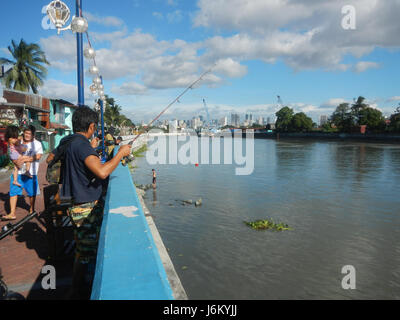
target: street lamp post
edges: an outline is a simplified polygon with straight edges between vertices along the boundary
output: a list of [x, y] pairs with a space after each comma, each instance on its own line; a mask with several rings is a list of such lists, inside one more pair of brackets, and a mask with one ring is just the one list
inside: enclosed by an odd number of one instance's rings
[[104, 131], [104, 110], [103, 110], [105, 98], [104, 91], [103, 80], [101, 76], [99, 76], [99, 69], [96, 65], [95, 59], [96, 53], [89, 42], [89, 46], [83, 50], [83, 33], [87, 32], [88, 26], [87, 20], [82, 17], [82, 0], [76, 0], [76, 16], [73, 17], [70, 25], [64, 28], [63, 27], [69, 19], [70, 13], [68, 6], [59, 0], [53, 0], [47, 7], [47, 13], [51, 21], [56, 27], [58, 31], [58, 35], [61, 31], [68, 30], [72, 30], [72, 32], [76, 33], [77, 45], [77, 76], [78, 98], [78, 106], [80, 107], [84, 106], [84, 65], [83, 56], [94, 61], [94, 65], [90, 66], [89, 71], [94, 77], [92, 85], [90, 87], [90, 91], [94, 94], [98, 94], [100, 98], [99, 103], [101, 111], [102, 141], [102, 150], [103, 154], [102, 161], [106, 160], [105, 154]]
[[58, 35], [62, 31], [71, 29], [76, 34], [77, 40], [77, 76], [78, 98], [78, 106], [80, 107], [84, 106], [84, 88], [83, 55], [83, 38], [82, 34], [86, 32], [88, 27], [88, 23], [82, 16], [82, 11], [81, 0], [76, 0], [76, 16], [72, 20], [70, 25], [64, 28], [63, 27], [69, 19], [70, 15], [70, 11], [67, 5], [59, 0], [53, 0], [47, 7], [47, 13], [51, 21], [56, 27], [58, 31]]
[[[77, 63], [78, 97], [78, 106], [80, 107], [84, 106], [84, 72], [83, 68], [84, 64], [83, 59], [83, 37], [82, 33], [78, 32], [77, 32], [76, 36], [77, 40]], [[82, 17], [82, 13], [81, 0], [76, 0], [76, 16], [78, 17]]]
[[[101, 118], [102, 136], [102, 161], [104, 162], [106, 161], [105, 148], [105, 139], [104, 120], [104, 101], [106, 101], [102, 98], [104, 98], [104, 94], [101, 94], [100, 103]], [[102, 76], [100, 76], [101, 82], [101, 86], [103, 81]], [[102, 93], [104, 93], [103, 91]]]

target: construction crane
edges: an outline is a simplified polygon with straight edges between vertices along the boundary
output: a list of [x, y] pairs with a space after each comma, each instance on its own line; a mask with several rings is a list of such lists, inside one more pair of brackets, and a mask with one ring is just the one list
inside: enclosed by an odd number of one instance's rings
[[280, 110], [283, 106], [283, 102], [280, 96], [278, 94], [277, 99], [277, 106]]
[[210, 126], [210, 117], [207, 106], [205, 99], [203, 97], [203, 101], [204, 107], [206, 111], [207, 117], [207, 121], [206, 125], [207, 127]]

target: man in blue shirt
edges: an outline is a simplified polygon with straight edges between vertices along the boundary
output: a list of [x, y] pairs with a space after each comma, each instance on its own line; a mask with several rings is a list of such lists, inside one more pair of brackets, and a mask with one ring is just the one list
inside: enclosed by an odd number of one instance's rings
[[[71, 197], [75, 206], [67, 210], [74, 224], [74, 234], [76, 245], [76, 253], [74, 265], [74, 277], [73, 282], [74, 298], [88, 298], [89, 292], [82, 293], [78, 292], [83, 287], [90, 290], [93, 279], [95, 262], [97, 254], [97, 249], [104, 207], [104, 201], [102, 197], [102, 191], [103, 183], [118, 165], [122, 158], [129, 155], [131, 151], [131, 145], [121, 146], [115, 156], [103, 165], [96, 150], [98, 139], [94, 137], [90, 143], [89, 140], [97, 130], [98, 114], [88, 107], [80, 107], [73, 114], [72, 123], [74, 134], [62, 139], [58, 148], [54, 150], [47, 159], [47, 163], [51, 162], [59, 151], [64, 149], [65, 156], [61, 170], [61, 189], [60, 198]], [[89, 285], [83, 286], [85, 274], [90, 276]]]

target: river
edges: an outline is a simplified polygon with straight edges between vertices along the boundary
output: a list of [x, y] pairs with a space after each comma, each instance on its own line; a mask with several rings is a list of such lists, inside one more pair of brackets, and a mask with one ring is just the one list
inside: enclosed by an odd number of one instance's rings
[[[179, 164], [159, 165], [149, 164], [145, 157], [138, 159], [133, 175], [136, 184], [151, 184], [151, 168], [157, 171], [157, 189], [147, 191], [145, 200], [189, 298], [198, 299], [400, 299], [400, 145], [343, 141], [275, 140], [256, 139], [254, 143], [254, 170], [251, 175], [239, 176], [235, 174], [236, 165]], [[243, 222], [267, 218], [287, 223], [293, 230], [280, 232], [267, 230], [261, 231], [251, 229]], [[342, 268], [349, 265], [354, 266], [356, 289], [343, 289], [341, 280], [348, 275], [342, 272]], [[196, 200], [201, 197], [203, 201], [202, 206], [184, 205], [175, 200]]]

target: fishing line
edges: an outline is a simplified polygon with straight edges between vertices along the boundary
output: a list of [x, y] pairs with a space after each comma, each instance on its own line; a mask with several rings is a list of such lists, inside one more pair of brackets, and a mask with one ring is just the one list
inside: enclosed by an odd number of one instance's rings
[[[188, 91], [194, 87], [197, 83], [201, 81], [204, 76], [212, 71], [216, 64], [215, 63], [212, 67], [205, 72], [195, 81], [191, 84], [176, 98], [165, 108], [148, 124], [148, 128], [149, 127], [157, 120], [173, 105], [177, 102], [181, 102], [178, 100]], [[146, 132], [147, 131], [142, 131], [144, 132], [140, 132], [129, 144], [132, 145], [142, 134]]]

